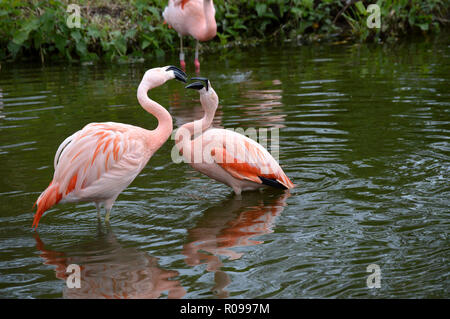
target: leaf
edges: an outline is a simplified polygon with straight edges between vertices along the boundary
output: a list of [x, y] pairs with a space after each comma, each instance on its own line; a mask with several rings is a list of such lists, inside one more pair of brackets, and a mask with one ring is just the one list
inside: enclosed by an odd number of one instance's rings
[[278, 21], [278, 19], [275, 14], [274, 14], [271, 12], [266, 12], [268, 13], [264, 13], [263, 16], [274, 20], [277, 21]]
[[141, 45], [141, 49], [143, 50], [149, 46], [150, 44], [150, 43], [148, 40], [144, 40]]
[[290, 10], [292, 11], [290, 12], [294, 14], [294, 16], [299, 17], [302, 15], [302, 9], [296, 7], [292, 7]]
[[39, 19], [37, 18], [33, 18], [25, 24], [24, 29], [25, 29], [30, 32], [38, 29], [40, 24]]
[[81, 36], [82, 37], [80, 32], [77, 30], [71, 32], [71, 36], [76, 42], [77, 43], [81, 40]]
[[265, 3], [258, 3], [255, 7], [255, 9], [257, 13], [258, 16], [260, 17], [266, 12], [267, 6]]
[[13, 38], [13, 42], [19, 45], [23, 44], [27, 39], [28, 41], [29, 33], [32, 31], [36, 30], [39, 26], [39, 20], [36, 18], [30, 20], [26, 22], [22, 28], [14, 33]]
[[133, 38], [135, 35], [137, 31], [136, 29], [131, 29], [127, 31], [124, 36], [126, 39], [131, 38]]
[[7, 46], [9, 51], [12, 55], [14, 59], [15, 58], [21, 47], [21, 46], [12, 41], [10, 41]]
[[24, 43], [28, 38], [29, 32], [21, 29], [21, 30], [16, 31], [13, 36], [13, 40], [12, 40], [15, 44], [20, 45]]
[[88, 28], [87, 35], [93, 38], [100, 38], [101, 34], [99, 30], [95, 27], [89, 26]]
[[124, 37], [119, 37], [113, 41], [114, 45], [117, 50], [117, 51], [119, 54], [120, 55], [125, 55], [127, 50], [127, 48], [126, 41]]
[[312, 8], [314, 0], [302, 0], [302, 3], [305, 8], [310, 9]]
[[136, 1], [135, 5], [138, 12], [138, 13], [142, 13], [143, 11], [147, 6], [147, 4], [145, 2], [141, 1]]
[[418, 25], [422, 31], [428, 31], [429, 29], [429, 25], [428, 23], [424, 23], [422, 24], [418, 24]]
[[34, 46], [35, 48], [39, 48], [43, 42], [44, 42], [42, 36], [43, 38], [43, 34], [41, 33], [36, 33], [33, 38]]
[[244, 25], [242, 24], [238, 21], [236, 21], [233, 26], [234, 29], [238, 29], [247, 30], [249, 29]]
[[76, 45], [76, 49], [79, 56], [82, 57], [86, 56], [88, 52], [87, 49], [86, 44], [83, 42], [77, 42]]
[[356, 7], [359, 13], [359, 14], [364, 15], [366, 15], [366, 9], [364, 5], [361, 1], [355, 3], [355, 7]]
[[57, 34], [54, 38], [54, 42], [56, 47], [60, 52], [64, 52], [67, 41], [65, 37], [62, 36]]
[[113, 39], [117, 38], [121, 36], [121, 31], [117, 30], [113, 31], [110, 33], [112, 39]]
[[231, 19], [238, 18], [238, 14], [226, 13], [225, 16], [227, 19]]
[[156, 7], [151, 6], [147, 8], [149, 12], [150, 11], [154, 16], [159, 17], [161, 16], [159, 15], [161, 15], [159, 11]]
[[69, 50], [66, 50], [66, 56], [69, 61], [72, 61], [73, 59], [71, 55]]
[[48, 8], [47, 8], [43, 15], [40, 18], [41, 24], [39, 29], [41, 33], [49, 33], [54, 30], [56, 24], [57, 26], [58, 22], [53, 11]]
[[165, 51], [159, 48], [158, 47], [155, 51], [155, 55], [158, 57], [163, 57], [165, 55]]

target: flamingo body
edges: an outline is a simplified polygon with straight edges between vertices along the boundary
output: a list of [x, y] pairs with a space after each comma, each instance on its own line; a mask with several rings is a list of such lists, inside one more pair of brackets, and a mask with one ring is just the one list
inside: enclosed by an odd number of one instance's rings
[[[183, 125], [175, 134], [176, 146], [187, 162], [196, 170], [210, 177], [231, 187], [237, 195], [243, 191], [254, 190], [269, 186], [282, 189], [289, 189], [295, 186], [286, 175], [278, 163], [264, 147], [250, 138], [236, 132], [229, 130], [210, 127], [218, 104], [218, 96], [207, 80], [206, 88], [201, 83], [197, 82], [186, 87], [199, 89], [202, 107], [206, 113], [202, 119]], [[191, 139], [199, 129], [203, 133], [199, 136]]]
[[243, 191], [254, 190], [268, 186], [284, 189], [292, 188], [293, 184], [289, 179], [276, 161], [265, 148], [252, 139], [246, 136], [230, 130], [215, 128], [211, 128], [204, 131], [202, 135], [191, 142], [193, 146], [201, 142], [203, 149], [210, 150], [211, 160], [200, 163], [192, 162], [191, 166], [198, 171], [210, 177], [231, 187], [237, 193]]
[[151, 157], [169, 137], [172, 131], [172, 119], [169, 113], [161, 106], [148, 98], [147, 93], [149, 89], [160, 85], [170, 79], [177, 78], [185, 81], [185, 74], [179, 69], [172, 67], [150, 69], [146, 72], [138, 90], [138, 99], [144, 109], [158, 117], [158, 127], [154, 130], [147, 130], [136, 126], [114, 122], [98, 123], [91, 123], [64, 140], [57, 150], [54, 160], [54, 173], [52, 182], [36, 201], [38, 207], [34, 217], [33, 226], [37, 227], [40, 219], [44, 212], [57, 203], [74, 202], [94, 202], [99, 210], [100, 205], [103, 204], [107, 213], [105, 220], [109, 220], [109, 213], [118, 195], [132, 182], [145, 166]]
[[[152, 150], [147, 145], [150, 137], [147, 131], [139, 127], [119, 123], [109, 122], [107, 123], [92, 123], [87, 125], [81, 130], [69, 137], [60, 145], [54, 160], [54, 166], [55, 172], [49, 193], [55, 192], [55, 204], [60, 201], [63, 203], [68, 202], [91, 201], [108, 204], [115, 201], [116, 197], [134, 180], [153, 154]], [[51, 201], [38, 207], [38, 213], [43, 210], [49, 205]], [[44, 193], [42, 197], [53, 195]]]
[[163, 17], [168, 24], [172, 27], [182, 36], [191, 36], [200, 41], [207, 41], [213, 38], [216, 34], [217, 28], [214, 16], [215, 16], [215, 9], [212, 3], [212, 0], [169, 0], [168, 5], [163, 12]]

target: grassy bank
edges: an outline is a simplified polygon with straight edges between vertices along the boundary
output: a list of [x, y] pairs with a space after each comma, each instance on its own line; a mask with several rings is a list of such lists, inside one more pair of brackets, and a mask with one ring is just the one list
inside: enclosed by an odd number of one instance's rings
[[[13, 61], [23, 59], [39, 59], [43, 62], [54, 59], [90, 61], [101, 60], [126, 62], [144, 58], [164, 55], [168, 51], [176, 50], [179, 43], [177, 33], [162, 22], [162, 12], [168, 0], [111, 0], [56, 0], [36, 1], [0, 0], [0, 61]], [[205, 49], [215, 50], [225, 46], [279, 40], [288, 38], [306, 42], [329, 38], [343, 37], [352, 41], [368, 42], [377, 41], [395, 41], [400, 37], [414, 33], [433, 34], [449, 26], [449, 9], [447, 0], [380, 0], [376, 1], [302, 0], [215, 0], [218, 33], [215, 39], [204, 44]], [[380, 6], [381, 28], [368, 28], [366, 22], [370, 14], [366, 9], [370, 3], [376, 3]], [[72, 13], [65, 11], [72, 2], [80, 7], [80, 27], [69, 28], [67, 20]]]

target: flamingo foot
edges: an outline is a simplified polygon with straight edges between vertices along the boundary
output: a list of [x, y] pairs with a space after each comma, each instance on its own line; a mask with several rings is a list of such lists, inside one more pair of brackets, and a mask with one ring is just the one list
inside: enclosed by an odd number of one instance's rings
[[196, 73], [199, 73], [200, 71], [200, 63], [198, 59], [195, 59], [194, 62]]
[[184, 60], [180, 60], [180, 65], [183, 71], [187, 70], [186, 69], [186, 64]]

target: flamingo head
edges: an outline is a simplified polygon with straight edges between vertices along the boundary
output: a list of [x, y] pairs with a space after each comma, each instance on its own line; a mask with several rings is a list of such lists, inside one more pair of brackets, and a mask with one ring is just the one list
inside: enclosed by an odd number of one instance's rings
[[174, 66], [166, 66], [164, 67], [158, 67], [150, 69], [146, 71], [141, 82], [147, 89], [157, 87], [163, 84], [167, 81], [172, 79], [176, 79], [183, 82], [187, 83], [187, 76], [185, 72], [178, 68]]
[[216, 110], [218, 106], [218, 97], [211, 85], [211, 82], [207, 78], [201, 77], [193, 77], [192, 80], [199, 80], [186, 86], [185, 88], [194, 89], [198, 91], [200, 95], [200, 100], [203, 107], [207, 109]]
[[173, 76], [172, 78], [176, 79], [185, 83], [187, 82], [187, 74], [182, 70], [177, 67], [173, 66], [168, 66], [163, 68], [165, 72], [169, 74], [169, 76]]
[[176, 79], [183, 82], [187, 82], [187, 76], [185, 72], [174, 66], [168, 66], [164, 67], [158, 67], [147, 70], [144, 75], [138, 87], [137, 93], [137, 97], [140, 103], [145, 103], [145, 100], [148, 99], [147, 92], [151, 89], [163, 85], [167, 81], [172, 79]]

